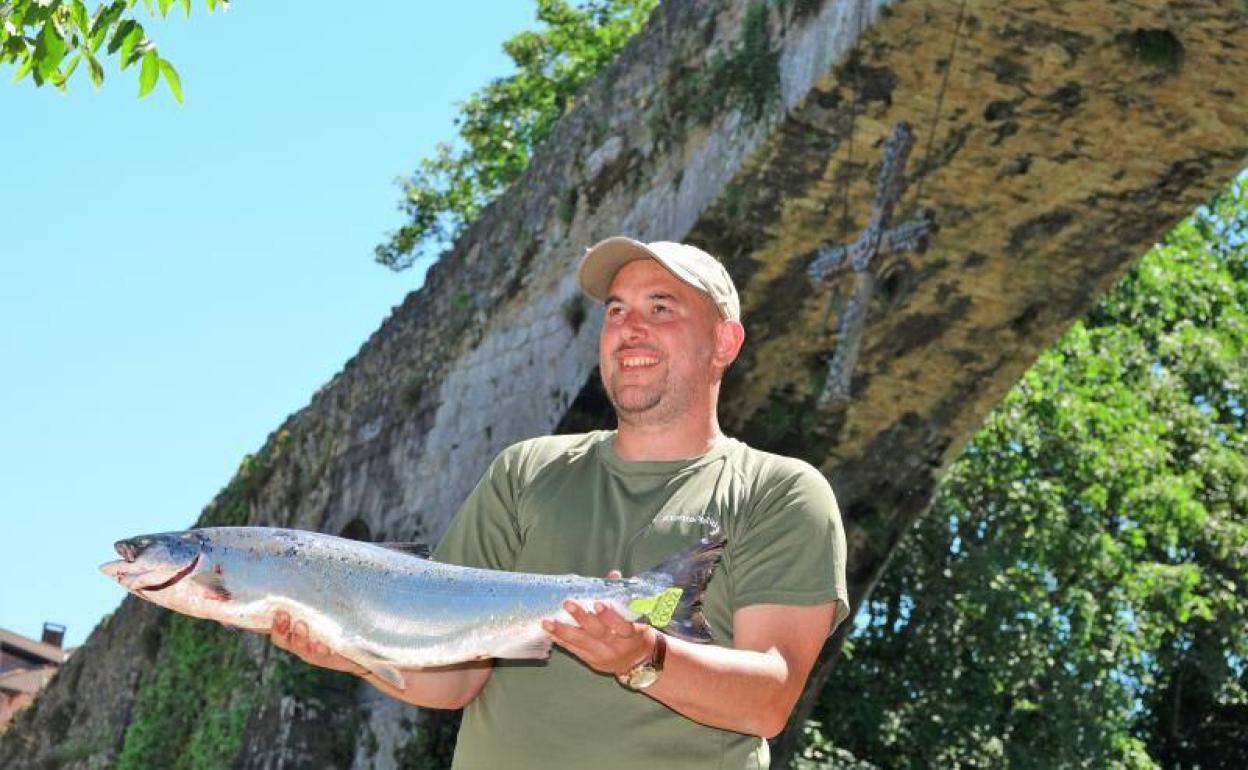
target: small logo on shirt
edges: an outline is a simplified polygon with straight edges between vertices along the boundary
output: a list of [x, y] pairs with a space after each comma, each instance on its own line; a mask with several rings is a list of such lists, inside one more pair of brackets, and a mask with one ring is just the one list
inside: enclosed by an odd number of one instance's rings
[[714, 528], [718, 527], [718, 518], [709, 512], [691, 512], [689, 513], [677, 512], [665, 513], [655, 520], [655, 524], [686, 524], [699, 525]]

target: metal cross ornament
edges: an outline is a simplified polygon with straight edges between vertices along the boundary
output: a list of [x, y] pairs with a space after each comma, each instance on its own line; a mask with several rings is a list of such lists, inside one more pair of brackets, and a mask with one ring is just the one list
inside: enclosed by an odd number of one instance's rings
[[867, 310], [874, 292], [876, 280], [875, 264], [878, 256], [908, 250], [921, 250], [934, 229], [932, 221], [924, 214], [889, 229], [894, 209], [900, 200], [906, 185], [904, 171], [909, 153], [914, 143], [914, 135], [908, 123], [899, 121], [885, 143], [881, 170], [872, 207], [870, 222], [855, 241], [848, 245], [822, 246], [807, 269], [812, 281], [824, 281], [847, 266], [854, 274], [854, 288], [839, 318], [836, 349], [830, 362], [826, 381], [818, 400], [820, 409], [841, 407], [849, 401], [852, 378], [864, 330]]

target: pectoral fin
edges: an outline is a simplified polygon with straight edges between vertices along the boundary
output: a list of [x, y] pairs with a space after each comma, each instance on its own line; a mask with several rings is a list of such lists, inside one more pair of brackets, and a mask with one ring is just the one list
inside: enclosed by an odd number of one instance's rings
[[362, 648], [355, 647], [341, 650], [340, 654], [365, 668], [379, 678], [401, 691], [406, 689], [406, 684], [400, 671], [394, 666], [393, 662]]
[[232, 593], [226, 588], [224, 580], [221, 574], [213, 572], [207, 572], [194, 575], [190, 580], [204, 589], [207, 598], [217, 601], [230, 601], [233, 597]]
[[550, 656], [552, 641], [543, 631], [539, 636], [527, 636], [519, 635], [508, 639], [490, 651], [492, 657], [515, 659], [544, 659]]

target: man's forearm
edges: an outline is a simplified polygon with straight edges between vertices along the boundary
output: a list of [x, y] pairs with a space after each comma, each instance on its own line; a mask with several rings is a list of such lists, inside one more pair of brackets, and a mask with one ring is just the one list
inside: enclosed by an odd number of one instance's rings
[[[703, 724], [768, 738], [782, 731], [836, 617], [835, 602], [808, 606], [761, 604], [738, 609], [733, 615], [733, 648], [695, 644], [667, 637], [668, 652], [661, 676], [644, 693], [687, 717]], [[607, 674], [622, 675], [646, 655], [653, 655], [658, 630], [643, 624], [627, 621], [601, 602], [590, 612], [570, 600], [563, 605], [572, 617], [574, 625], [549, 621], [543, 624], [554, 640], [595, 670]]]
[[684, 716], [706, 725], [748, 734], [771, 737], [782, 730], [808, 672], [793, 672], [783, 656], [775, 651], [761, 652], [695, 644], [669, 637], [667, 654], [662, 674], [654, 684], [641, 692], [663, 703]]

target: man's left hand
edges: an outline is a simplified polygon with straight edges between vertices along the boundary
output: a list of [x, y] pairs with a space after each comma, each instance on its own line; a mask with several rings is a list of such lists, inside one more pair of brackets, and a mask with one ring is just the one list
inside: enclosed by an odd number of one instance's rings
[[577, 624], [572, 625], [551, 620], [543, 621], [543, 627], [551, 636], [554, 642], [571, 652], [596, 671], [617, 676], [628, 672], [653, 654], [657, 630], [648, 625], [625, 620], [609, 606], [599, 602], [594, 602], [594, 612], [589, 612], [573, 601], [566, 601], [563, 606]]

